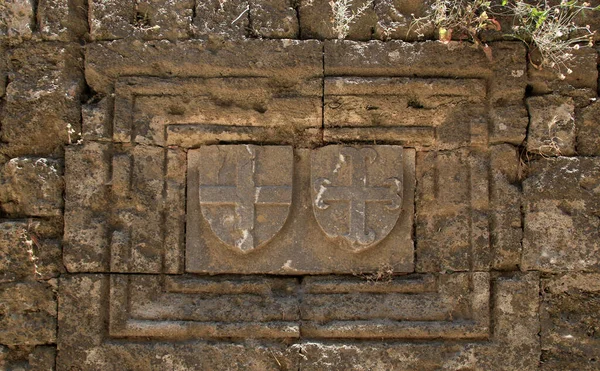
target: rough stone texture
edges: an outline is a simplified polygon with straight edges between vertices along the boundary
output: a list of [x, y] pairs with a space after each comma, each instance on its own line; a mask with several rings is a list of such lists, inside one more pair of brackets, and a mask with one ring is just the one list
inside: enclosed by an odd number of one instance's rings
[[0, 177], [0, 206], [5, 214], [21, 216], [25, 215], [46, 217], [62, 215], [63, 201], [63, 182], [62, 178], [63, 168], [62, 161], [54, 159], [42, 158], [14, 158], [4, 164]]
[[562, 370], [566, 369], [589, 370], [598, 370], [600, 360], [600, 275], [591, 273], [567, 273], [543, 278], [541, 282], [542, 298], [540, 312], [542, 357], [540, 370]]
[[572, 99], [554, 95], [549, 96], [533, 97], [526, 99], [530, 117], [530, 122], [527, 141], [527, 151], [534, 153], [538, 153], [547, 156], [553, 156], [562, 155], [567, 156], [575, 154], [576, 136], [574, 104]]
[[234, 0], [228, 1], [212, 0], [196, 2], [195, 16], [193, 20], [194, 32], [194, 36], [202, 38], [210, 38], [226, 41], [237, 39], [241, 39], [247, 36], [250, 20], [249, 14], [250, 8], [250, 4], [248, 0]]
[[0, 346], [0, 369], [7, 370], [48, 371], [55, 371], [56, 353], [56, 346], [26, 346], [10, 347]]
[[8, 346], [17, 345], [27, 345], [48, 344], [56, 342], [57, 302], [55, 296], [57, 285], [56, 280], [51, 280], [46, 283], [36, 282], [0, 283], [0, 343]]
[[576, 149], [578, 154], [584, 156], [600, 156], [600, 135], [597, 134], [600, 132], [600, 102], [595, 102], [580, 110], [578, 115], [576, 117], [576, 126], [577, 136]]
[[62, 264], [62, 252], [57, 233], [52, 231], [53, 227], [48, 222], [35, 220], [27, 222], [0, 222], [0, 282], [8, 282], [20, 280], [45, 279], [56, 277], [63, 271]]
[[252, 36], [281, 39], [289, 38], [291, 39], [298, 38], [299, 34], [299, 26], [298, 19], [295, 7], [296, 0], [251, 0], [249, 13]]
[[523, 183], [523, 191], [525, 203], [523, 254], [522, 268], [549, 271], [571, 270], [576, 271], [597, 271], [600, 266], [598, 256], [600, 233], [600, 164], [599, 158], [574, 158], [560, 157], [553, 159], [541, 159], [532, 163], [529, 176]]
[[0, 5], [0, 38], [6, 38], [18, 41], [26, 40], [31, 38], [34, 26], [34, 3], [30, 0], [5, 0]]
[[417, 152], [417, 166], [416, 241], [416, 272], [480, 270], [489, 270], [490, 259], [489, 222], [487, 216], [489, 208], [489, 180], [488, 175], [489, 167], [488, 154], [479, 151], [458, 150], [454, 151]]
[[111, 40], [129, 37], [138, 37], [142, 39], [173, 39], [186, 38], [190, 37], [194, 2], [190, 0], [179, 1], [157, 0], [123, 1], [113, 0], [90, 0], [88, 5], [89, 9], [89, 18], [90, 36], [95, 40]]
[[[307, 39], [332, 39], [341, 38], [336, 27], [336, 18], [333, 12], [332, 2], [325, 0], [301, 0], [298, 8], [300, 23], [300, 33], [302, 38]], [[377, 20], [372, 2], [358, 17], [353, 18], [345, 38], [349, 40], [370, 40]], [[354, 2], [348, 2], [349, 6], [345, 13], [350, 17], [366, 5], [369, 0], [361, 0]]]
[[54, 40], [67, 41], [76, 40], [84, 36], [88, 31], [87, 15], [86, 11], [87, 3], [82, 0], [39, 0], [37, 6], [37, 19], [39, 26], [39, 30], [44, 40]]
[[291, 84], [320, 76], [322, 72], [322, 44], [316, 41], [281, 40], [255, 40], [212, 42], [201, 41], [175, 42], [164, 41], [150, 42], [145, 43], [137, 42], [118, 41], [110, 43], [96, 43], [89, 46], [86, 51], [86, 60], [85, 71], [87, 83], [100, 94], [111, 91], [116, 78], [121, 75], [149, 75], [161, 77], [229, 77], [234, 76], [257, 77], [267, 77], [285, 84]]
[[374, 3], [374, 8], [378, 19], [375, 27], [374, 34], [375, 38], [383, 40], [394, 39], [399, 39], [407, 41], [415, 41], [421, 39], [430, 39], [434, 37], [435, 28], [431, 23], [424, 20], [419, 24], [414, 23], [416, 19], [422, 18], [431, 14], [431, 6], [433, 2], [429, 0], [379, 0]]
[[521, 162], [517, 148], [510, 145], [499, 145], [491, 147], [490, 172], [491, 170], [490, 187], [491, 232], [490, 236], [493, 255], [491, 264], [493, 269], [504, 270], [516, 270], [520, 264], [521, 252], [521, 241], [523, 236], [521, 208], [521, 181], [523, 176], [524, 166]]
[[[582, 94], [586, 88], [591, 90], [592, 97], [597, 95], [598, 81], [598, 76], [597, 63], [598, 55], [595, 49], [585, 47], [578, 50], [573, 50], [574, 58], [566, 64], [566, 68], [563, 67], [558, 70], [550, 68], [539, 69], [529, 66], [528, 71], [529, 82], [532, 88], [532, 93], [537, 94], [548, 94], [554, 92], [570, 96], [576, 96]], [[564, 74], [564, 80], [557, 77]], [[568, 73], [567, 69], [571, 69], [573, 73]], [[535, 54], [533, 57], [535, 61]]]
[[[111, 331], [108, 337], [137, 336], [154, 336], [165, 332], [155, 330], [155, 326], [162, 326], [171, 323], [168, 333], [176, 339], [190, 339], [184, 343], [172, 342], [157, 339], [153, 342], [113, 342], [103, 337], [105, 315], [104, 306], [110, 298], [122, 298], [123, 293], [118, 282], [129, 279], [121, 276], [85, 275], [69, 275], [62, 278], [59, 305], [58, 371], [84, 366], [86, 370], [100, 370], [114, 364], [141, 370], [159, 369], [168, 367], [243, 370], [315, 369], [357, 370], [363, 367], [374, 369], [421, 369], [425, 370], [470, 368], [492, 370], [536, 370], [539, 361], [538, 316], [538, 277], [536, 273], [516, 274], [492, 278], [492, 300], [485, 293], [472, 296], [468, 299], [480, 304], [482, 313], [494, 315], [495, 330], [492, 335], [486, 327], [481, 329], [488, 341], [473, 340], [453, 341], [466, 335], [460, 331], [446, 342], [422, 342], [418, 343], [392, 342], [347, 343], [339, 339], [326, 342], [321, 340], [271, 341], [261, 338], [265, 332], [257, 332], [236, 344], [225, 341], [202, 341], [197, 338], [206, 324], [200, 318], [226, 315], [226, 313], [193, 311], [186, 316], [198, 325], [184, 331], [176, 321], [158, 321], [152, 326], [144, 306], [149, 304], [145, 297], [152, 294], [151, 276], [129, 278], [133, 288], [147, 288], [135, 294], [132, 308], [140, 319], [129, 319], [111, 315]], [[419, 287], [417, 282], [406, 285], [401, 282], [375, 285], [364, 282], [353, 287], [357, 292], [388, 290], [411, 292]], [[325, 294], [348, 289], [326, 281], [311, 289]], [[244, 322], [223, 323], [217, 328], [207, 329], [214, 337], [228, 328], [242, 328]], [[207, 292], [208, 287], [185, 281], [181, 293]], [[449, 287], [457, 288], [459, 274], [447, 276]], [[180, 299], [176, 302], [150, 296], [154, 300], [166, 300], [165, 305], [191, 305]], [[227, 287], [230, 292], [239, 294], [244, 287], [230, 283]], [[334, 300], [330, 302], [341, 316], [345, 310]], [[112, 305], [113, 310], [124, 315], [122, 304]], [[481, 275], [487, 291], [490, 296], [487, 274]], [[416, 332], [417, 338], [427, 338], [427, 332]], [[266, 288], [259, 291], [262, 295], [274, 295]], [[347, 313], [357, 312], [352, 317], [361, 315], [358, 306]], [[456, 318], [448, 323], [460, 324], [462, 319]], [[131, 329], [124, 333], [121, 324], [126, 324]], [[495, 305], [488, 310], [486, 300]], [[412, 329], [418, 330], [418, 320]], [[267, 312], [272, 304], [264, 307]], [[311, 311], [317, 308], [310, 305]]]
[[6, 103], [2, 126], [2, 153], [11, 157], [26, 155], [61, 155], [63, 145], [76, 141], [80, 132], [80, 95], [83, 88], [82, 71], [81, 73], [82, 62], [78, 45], [69, 44], [45, 43], [41, 44], [27, 44], [11, 50], [9, 57], [9, 67], [11, 71], [11, 77], [6, 88]]

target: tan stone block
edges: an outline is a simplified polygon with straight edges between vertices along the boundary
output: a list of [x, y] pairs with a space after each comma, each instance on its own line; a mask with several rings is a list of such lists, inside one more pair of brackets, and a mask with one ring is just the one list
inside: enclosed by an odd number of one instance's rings
[[112, 86], [119, 76], [146, 75], [161, 77], [229, 77], [233, 76], [256, 77], [268, 77], [278, 85], [291, 86], [322, 75], [322, 44], [314, 40], [301, 41], [297, 40], [256, 40], [226, 41], [219, 43], [196, 40], [181, 42], [160, 41], [143, 43], [138, 41], [131, 42], [124, 40], [110, 43], [96, 43], [88, 46], [86, 50], [86, 62], [85, 71], [87, 83], [96, 91], [100, 93], [112, 92]]
[[528, 97], [527, 102], [530, 118], [529, 130], [527, 140], [527, 151], [548, 156], [564, 155], [566, 156], [575, 154], [576, 137], [574, 104], [572, 99], [559, 96]]
[[7, 345], [30, 345], [54, 343], [56, 339], [56, 327], [57, 305], [55, 295], [56, 281], [54, 285], [40, 282], [29, 282], [25, 283], [5, 283], [0, 286], [0, 343]]
[[576, 117], [577, 141], [576, 147], [578, 155], [587, 156], [600, 156], [600, 135], [597, 134], [600, 132], [600, 110], [599, 112], [600, 102], [595, 102], [584, 108], [580, 111]]
[[55, 370], [56, 356], [56, 346], [45, 346], [41, 345], [35, 346], [12, 346], [10, 347], [0, 346], [0, 368], [6, 370], [21, 370], [44, 371], [51, 371]]
[[62, 251], [59, 241], [50, 238], [58, 236], [48, 236], [44, 222], [37, 221], [23, 222], [14, 221], [0, 223], [0, 257], [0, 282], [6, 282], [31, 279], [47, 279], [56, 277], [64, 270], [62, 264]]
[[247, 34], [247, 30], [249, 26], [249, 18], [250, 5], [248, 0], [234, 0], [230, 1], [209, 0], [195, 3], [195, 12], [196, 16], [193, 18], [194, 32], [194, 36], [205, 38], [214, 38], [222, 40], [243, 39]]
[[2, 123], [2, 137], [3, 145], [2, 152], [10, 157], [29, 156], [62, 156], [62, 147], [67, 144], [76, 142], [80, 132], [80, 96], [83, 89], [82, 62], [79, 45], [69, 44], [43, 43], [41, 44], [27, 44], [11, 50], [9, 54], [9, 68], [11, 72], [11, 79], [6, 88], [6, 103]]
[[0, 4], [0, 37], [7, 37], [10, 39], [19, 41], [24, 39], [26, 40], [31, 38], [35, 23], [34, 14], [34, 3], [29, 0], [7, 0]]
[[194, 2], [190, 0], [178, 1], [173, 3], [163, 0], [120, 1], [108, 0], [92, 0], [89, 4], [89, 13], [90, 35], [95, 40], [109, 40], [120, 39], [132, 36], [144, 39], [173, 39], [186, 38], [190, 36]]
[[600, 341], [597, 335], [600, 328], [600, 305], [597, 298], [600, 293], [600, 275], [593, 273], [564, 273], [543, 278], [541, 282], [542, 296], [540, 311], [542, 356], [541, 370], [558, 370], [568, 368], [582, 370], [592, 370], [597, 369], [600, 358]]
[[485, 152], [458, 150], [457, 151], [421, 152], [417, 153], [417, 212], [416, 235], [417, 244], [416, 251], [416, 272], [424, 272], [479, 270], [488, 270], [490, 262], [489, 221], [489, 161]]
[[298, 18], [295, 7], [297, 2], [290, 0], [250, 0], [250, 6], [249, 15], [252, 27], [251, 32], [255, 35], [260, 37], [269, 38], [293, 39], [298, 38], [299, 32], [299, 25]]
[[[375, 271], [384, 265], [390, 265], [394, 271], [407, 272], [412, 271], [412, 241], [411, 237], [414, 181], [413, 166], [414, 152], [397, 146], [368, 146], [358, 147], [328, 146], [314, 152], [311, 166], [309, 150], [294, 150], [294, 159], [290, 147], [239, 146], [208, 146], [188, 152], [188, 195], [186, 269], [191, 272], [250, 273], [264, 272], [285, 274]], [[242, 184], [253, 184], [255, 189], [270, 188], [279, 203], [261, 205], [261, 198], [246, 200], [248, 206], [242, 206], [229, 194]], [[357, 186], [352, 171], [357, 176], [365, 177], [375, 195], [361, 193], [336, 196], [336, 191]], [[359, 149], [377, 155], [364, 174], [366, 164], [361, 164]], [[256, 168], [242, 178], [238, 178], [246, 167], [241, 165], [254, 161]], [[378, 208], [387, 205], [390, 209], [381, 213], [391, 215], [384, 220], [376, 218]], [[208, 187], [220, 201], [211, 206], [211, 193], [203, 196], [203, 187]], [[331, 194], [314, 184], [318, 179], [332, 183], [320, 183], [326, 189], [331, 185]], [[386, 178], [395, 178], [400, 182], [387, 185]], [[239, 230], [249, 230], [247, 235], [234, 235]], [[362, 223], [361, 207], [365, 207], [365, 219]], [[398, 186], [403, 197], [391, 190]], [[248, 228], [237, 228], [239, 223], [248, 224]], [[200, 195], [189, 192], [200, 187]], [[238, 210], [239, 220], [235, 218], [234, 210]], [[327, 211], [329, 201], [335, 204]], [[312, 210], [321, 206], [325, 212], [318, 210]], [[351, 244], [355, 239], [359, 245]], [[248, 218], [242, 218], [248, 211]]]
[[64, 248], [64, 263], [69, 271], [103, 271], [108, 269], [108, 226], [107, 219], [109, 200], [108, 188], [110, 179], [109, 156], [110, 145], [94, 142], [87, 142], [80, 146], [72, 146], [67, 149], [65, 161], [65, 219]]
[[62, 215], [63, 205], [63, 193], [64, 187], [62, 175], [63, 171], [62, 161], [48, 158], [13, 158], [2, 167], [0, 190], [0, 200], [2, 210], [9, 215], [28, 216], [40, 216], [45, 217]]
[[71, 1], [65, 0], [40, 0], [37, 5], [37, 18], [39, 26], [39, 30], [44, 40], [54, 40], [67, 41], [76, 40], [84, 36], [88, 31], [87, 15], [86, 10], [87, 4], [82, 0]]
[[600, 264], [598, 257], [599, 223], [600, 206], [599, 185], [600, 164], [597, 158], [574, 158], [561, 157], [550, 159], [542, 159], [532, 163], [529, 176], [523, 183], [524, 205], [525, 212], [522, 268], [546, 271], [580, 270], [591, 271], [599, 270]]

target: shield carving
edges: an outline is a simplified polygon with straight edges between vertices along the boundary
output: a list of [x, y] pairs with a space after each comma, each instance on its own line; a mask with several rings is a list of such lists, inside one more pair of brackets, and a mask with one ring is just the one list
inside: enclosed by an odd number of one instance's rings
[[334, 145], [321, 148], [313, 152], [311, 160], [312, 204], [317, 222], [328, 237], [340, 240], [343, 247], [355, 252], [359, 252], [375, 245], [387, 236], [396, 224], [402, 209], [403, 191], [403, 166], [402, 156], [403, 150], [401, 146], [376, 145], [372, 146], [343, 146]]
[[240, 252], [247, 253], [268, 243], [283, 226], [288, 216], [292, 198], [293, 152], [291, 147], [286, 146], [224, 145], [204, 146], [199, 149], [201, 161], [198, 168], [199, 182], [199, 201], [202, 214], [213, 232], [222, 242]]

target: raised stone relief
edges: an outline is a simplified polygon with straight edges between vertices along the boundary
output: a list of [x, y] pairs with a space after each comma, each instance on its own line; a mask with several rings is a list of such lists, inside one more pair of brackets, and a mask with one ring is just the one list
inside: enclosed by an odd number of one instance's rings
[[199, 178], [200, 182], [198, 195], [202, 214], [209, 224], [211, 229], [222, 242], [242, 252], [248, 252], [265, 244], [280, 230], [287, 218], [292, 198], [292, 189], [293, 157], [291, 147], [242, 145], [232, 146], [207, 146], [194, 150], [193, 155], [202, 159], [198, 164]]
[[388, 235], [396, 223], [401, 211], [403, 193], [402, 146], [369, 146], [359, 147], [337, 146], [328, 146], [314, 151], [312, 157], [311, 172], [313, 203], [315, 216], [320, 226], [328, 237], [342, 240], [345, 247], [358, 252], [375, 245]]

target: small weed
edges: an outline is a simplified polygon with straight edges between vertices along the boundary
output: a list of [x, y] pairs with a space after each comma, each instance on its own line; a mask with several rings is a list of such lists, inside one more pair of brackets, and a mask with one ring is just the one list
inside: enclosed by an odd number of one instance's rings
[[[573, 59], [573, 51], [578, 49], [582, 46], [592, 46], [595, 31], [591, 31], [590, 25], [580, 26], [574, 21], [583, 16], [586, 11], [598, 11], [600, 7], [590, 8], [590, 3], [584, 2], [563, 0], [557, 5], [550, 5], [548, 1], [543, 1], [533, 5], [520, 1], [509, 3], [505, 0], [502, 4], [510, 9], [515, 18], [515, 26], [513, 26], [514, 37], [528, 45], [530, 54], [530, 61], [534, 67], [540, 69], [546, 67], [557, 69], [562, 80], [566, 77], [564, 73], [569, 74], [573, 71], [567, 66], [568, 62]], [[532, 52], [539, 52], [539, 62], [535, 63], [531, 57]]]
[[333, 15], [332, 19], [334, 32], [336, 33], [338, 39], [343, 39], [348, 35], [351, 24], [355, 22], [373, 3], [374, 0], [368, 0], [356, 10], [351, 10], [353, 0], [331, 0], [329, 3], [331, 7]]

